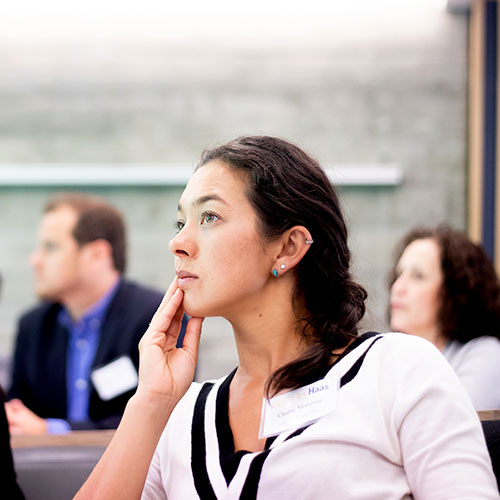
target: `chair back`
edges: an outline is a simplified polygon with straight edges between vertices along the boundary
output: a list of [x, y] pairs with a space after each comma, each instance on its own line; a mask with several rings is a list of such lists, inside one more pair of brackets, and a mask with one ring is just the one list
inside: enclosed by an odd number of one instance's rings
[[481, 422], [486, 440], [486, 442], [492, 463], [493, 468], [496, 478], [498, 487], [500, 492], [500, 420], [482, 420]]
[[17, 476], [17, 480], [27, 500], [71, 500], [87, 478], [104, 451], [104, 447], [98, 446], [42, 446], [38, 447], [21, 447], [13, 449], [13, 455]]

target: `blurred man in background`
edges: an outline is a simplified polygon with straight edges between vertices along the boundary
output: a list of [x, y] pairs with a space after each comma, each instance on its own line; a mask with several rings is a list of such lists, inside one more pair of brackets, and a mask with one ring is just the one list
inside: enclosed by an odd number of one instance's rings
[[41, 304], [25, 313], [20, 319], [16, 343], [11, 382], [6, 407], [11, 431], [15, 433], [60, 433], [75, 429], [113, 428], [117, 426], [126, 404], [137, 385], [138, 344], [162, 298], [161, 292], [137, 285], [123, 278], [126, 265], [125, 227], [121, 213], [101, 198], [85, 194], [68, 193], [55, 196], [47, 203], [38, 231], [38, 247], [31, 259], [34, 270], [36, 294], [43, 300]]

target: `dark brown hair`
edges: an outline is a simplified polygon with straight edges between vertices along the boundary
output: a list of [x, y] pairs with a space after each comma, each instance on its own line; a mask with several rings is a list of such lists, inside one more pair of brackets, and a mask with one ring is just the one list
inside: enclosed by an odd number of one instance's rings
[[58, 193], [49, 200], [44, 208], [44, 213], [50, 212], [66, 205], [76, 212], [78, 218], [73, 231], [73, 237], [80, 246], [103, 238], [111, 244], [113, 264], [116, 270], [122, 274], [126, 267], [126, 232], [122, 214], [101, 197], [84, 193]]
[[396, 267], [404, 250], [415, 240], [424, 239], [433, 239], [440, 249], [440, 259], [443, 281], [440, 292], [440, 307], [438, 315], [438, 323], [440, 331], [445, 338], [465, 343], [474, 338], [482, 336], [500, 337], [500, 285], [494, 267], [482, 247], [472, 242], [467, 235], [442, 224], [435, 228], [419, 227], [412, 230], [400, 241], [395, 253], [394, 266], [391, 272], [389, 282], [391, 287], [397, 278]]
[[353, 280], [349, 270], [350, 254], [347, 244], [347, 230], [336, 193], [325, 173], [316, 161], [295, 145], [277, 138], [261, 136], [239, 138], [224, 145], [205, 151], [197, 168], [213, 160], [220, 160], [236, 171], [245, 173], [248, 179], [247, 197], [256, 212], [262, 237], [269, 240], [279, 237], [286, 230], [296, 225], [303, 225], [310, 231], [314, 242], [294, 270], [296, 274], [296, 285], [293, 299], [298, 311], [305, 307], [307, 317], [297, 319], [304, 324], [303, 335], [312, 338], [314, 343], [302, 357], [280, 368], [270, 377], [267, 387], [268, 395], [287, 388], [295, 388], [312, 382], [325, 374], [332, 361], [332, 351], [346, 346], [357, 334], [357, 326], [365, 311], [366, 291]]

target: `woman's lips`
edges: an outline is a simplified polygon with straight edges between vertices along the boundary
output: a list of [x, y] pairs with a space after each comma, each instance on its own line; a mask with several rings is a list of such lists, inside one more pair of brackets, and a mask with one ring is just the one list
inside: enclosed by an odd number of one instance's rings
[[197, 276], [189, 272], [185, 271], [179, 271], [175, 274], [177, 274], [178, 280], [178, 286], [181, 288], [187, 285], [198, 278]]

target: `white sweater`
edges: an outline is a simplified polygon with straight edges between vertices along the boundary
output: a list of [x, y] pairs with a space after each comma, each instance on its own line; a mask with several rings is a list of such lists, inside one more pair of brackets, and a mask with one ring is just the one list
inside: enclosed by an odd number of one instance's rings
[[151, 465], [142, 498], [146, 500], [159, 499], [180, 500], [201, 499], [311, 499], [396, 500], [413, 498], [427, 500], [480, 500], [500, 498], [494, 478], [479, 419], [466, 393], [453, 370], [431, 343], [415, 336], [393, 333], [368, 338], [333, 366], [329, 372], [342, 377], [348, 372], [353, 378], [339, 389], [336, 410], [293, 435], [295, 430], [286, 431], [276, 437], [268, 449], [258, 453], [234, 452], [227, 414], [229, 381], [220, 380], [211, 385], [194, 384], [174, 410], [159, 443]]
[[455, 371], [470, 397], [476, 410], [483, 410], [500, 409], [500, 340], [490, 336], [483, 336], [472, 340], [464, 344], [456, 341], [448, 342], [442, 353]]

